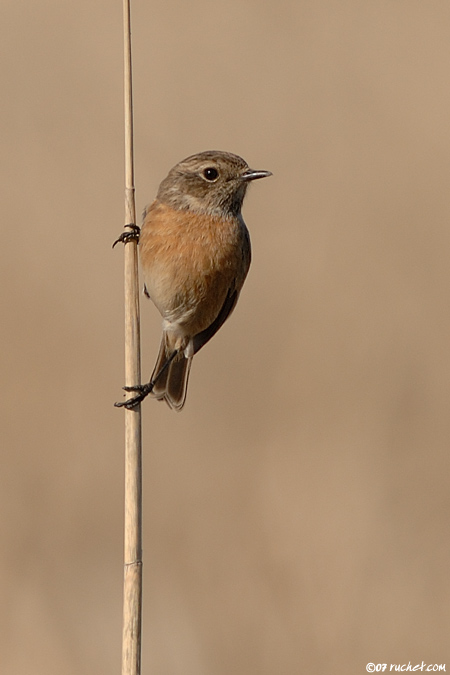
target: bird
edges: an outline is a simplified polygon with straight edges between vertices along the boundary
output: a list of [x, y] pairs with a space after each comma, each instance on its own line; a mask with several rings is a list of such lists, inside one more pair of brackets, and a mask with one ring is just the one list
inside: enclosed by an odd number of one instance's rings
[[130, 239], [139, 239], [139, 255], [144, 283], [144, 294], [152, 300], [162, 317], [162, 337], [156, 362], [149, 383], [123, 388], [136, 395], [115, 405], [133, 409], [149, 394], [158, 400], [166, 402], [171, 409], [180, 411], [185, 403], [192, 358], [217, 332], [235, 308], [250, 266], [251, 256], [250, 236], [240, 211], [250, 182], [272, 175], [270, 171], [254, 170], [238, 155], [222, 151], [205, 151], [190, 156], [175, 165], [161, 183], [154, 201], [144, 209], [142, 227], [131, 226], [133, 231], [118, 238], [125, 243]]

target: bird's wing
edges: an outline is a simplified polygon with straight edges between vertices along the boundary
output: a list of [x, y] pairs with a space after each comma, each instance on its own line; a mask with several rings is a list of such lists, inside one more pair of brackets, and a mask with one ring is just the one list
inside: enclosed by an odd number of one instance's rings
[[213, 322], [205, 329], [192, 338], [193, 350], [193, 354], [195, 354], [211, 339], [224, 323], [233, 310], [237, 302], [239, 293], [235, 288], [231, 288], [228, 292], [219, 314]]

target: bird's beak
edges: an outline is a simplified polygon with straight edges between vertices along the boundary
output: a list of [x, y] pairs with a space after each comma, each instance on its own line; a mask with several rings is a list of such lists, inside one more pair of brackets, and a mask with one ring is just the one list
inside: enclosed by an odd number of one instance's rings
[[248, 169], [241, 175], [241, 179], [246, 182], [270, 176], [272, 175], [272, 172], [268, 171], [256, 170]]

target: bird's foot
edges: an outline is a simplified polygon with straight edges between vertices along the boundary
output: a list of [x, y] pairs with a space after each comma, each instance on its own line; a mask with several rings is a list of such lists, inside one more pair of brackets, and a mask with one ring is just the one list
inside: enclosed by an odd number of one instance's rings
[[149, 383], [140, 385], [130, 386], [124, 386], [123, 389], [128, 392], [136, 392], [137, 395], [127, 400], [122, 402], [118, 402], [114, 403], [114, 407], [124, 407], [128, 409], [128, 410], [132, 410], [144, 400], [152, 391], [154, 386], [154, 382], [149, 382]]
[[131, 223], [125, 225], [125, 228], [129, 228], [130, 231], [124, 231], [113, 244], [112, 247], [113, 249], [119, 242], [124, 244], [128, 243], [132, 241], [139, 242], [140, 227], [135, 224]]

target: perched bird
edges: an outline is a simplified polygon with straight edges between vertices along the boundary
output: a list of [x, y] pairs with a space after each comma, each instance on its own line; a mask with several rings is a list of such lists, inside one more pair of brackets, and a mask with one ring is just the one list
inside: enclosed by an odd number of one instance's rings
[[180, 411], [185, 403], [189, 373], [193, 356], [213, 337], [234, 309], [250, 265], [251, 251], [249, 234], [241, 214], [241, 209], [248, 185], [253, 180], [270, 176], [272, 172], [252, 170], [240, 156], [221, 151], [206, 151], [189, 157], [174, 166], [160, 185], [155, 201], [145, 209], [139, 239], [140, 260], [144, 281], [144, 292], [153, 301], [163, 318], [163, 333], [158, 357], [149, 383], [124, 389], [137, 393], [134, 397], [119, 404], [131, 409], [138, 404], [149, 394], [160, 400], [164, 400], [173, 409]]

